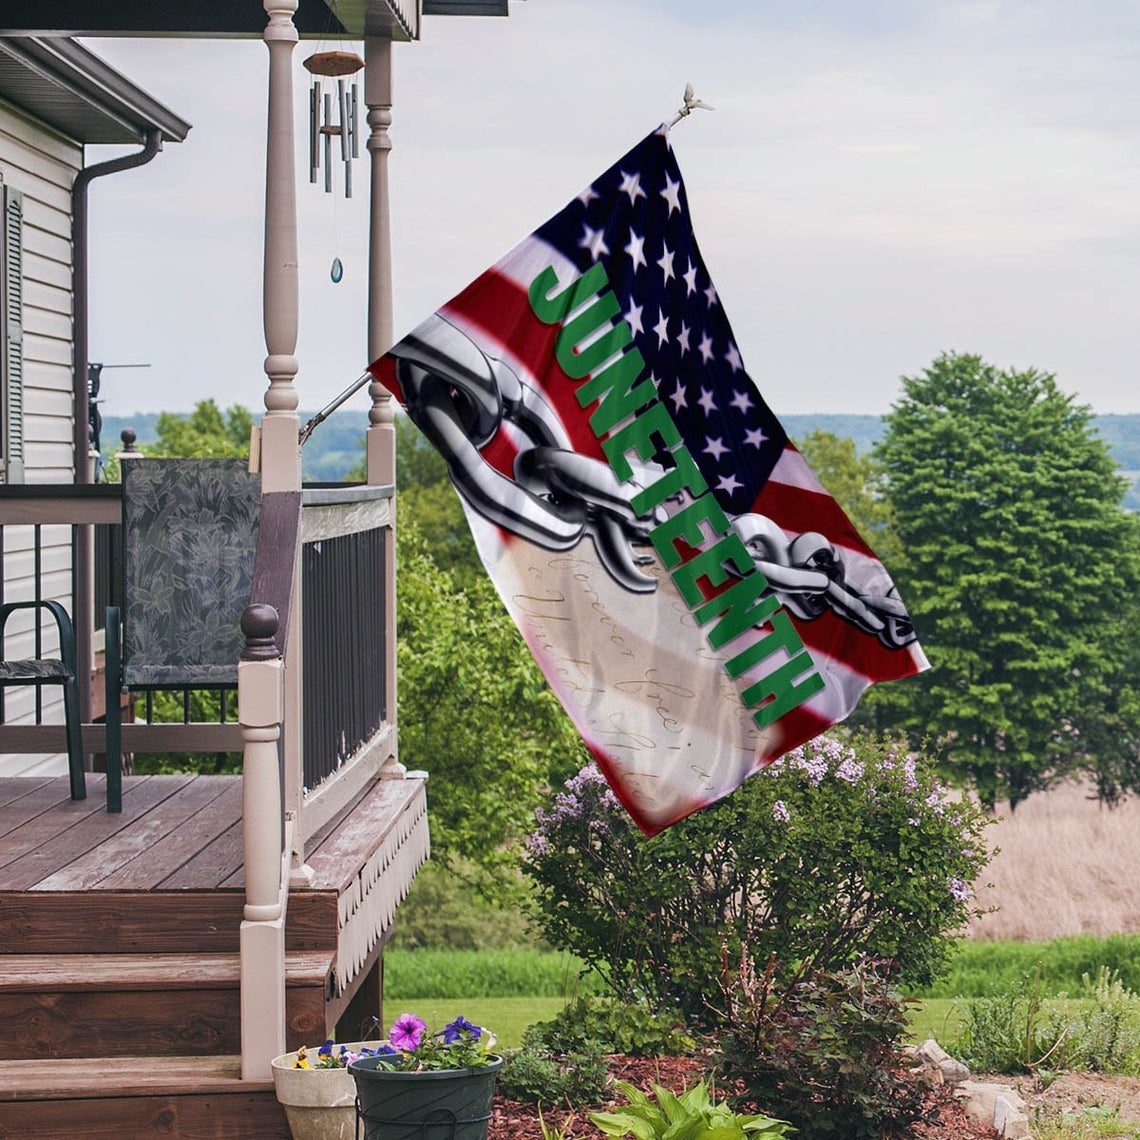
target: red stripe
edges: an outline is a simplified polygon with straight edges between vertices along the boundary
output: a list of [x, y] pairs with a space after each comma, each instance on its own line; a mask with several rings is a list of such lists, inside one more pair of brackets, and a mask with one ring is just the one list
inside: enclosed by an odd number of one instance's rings
[[829, 495], [769, 479], [757, 495], [752, 508], [753, 512], [769, 517], [783, 529], [797, 533], [815, 531], [823, 534], [836, 545], [861, 553], [871, 558], [877, 557], [858, 533], [848, 517], [836, 501]]
[[[579, 381], [568, 376], [556, 360], [554, 345], [561, 326], [545, 324], [533, 313], [526, 291], [493, 269], [486, 272], [445, 306], [444, 311], [459, 315], [502, 345], [531, 372], [561, 420], [576, 450], [580, 453], [605, 462], [601, 446], [588, 421], [588, 412], [580, 407], [574, 394]], [[494, 356], [498, 346], [488, 346], [487, 350]]]
[[872, 634], [865, 632], [833, 611], [828, 609], [820, 617], [810, 620], [803, 620], [790, 615], [804, 645], [810, 649], [817, 650], [843, 665], [848, 670], [859, 674], [871, 682], [898, 679], [916, 674], [918, 670], [908, 648], [891, 649]]
[[404, 405], [404, 399], [401, 387], [396, 377], [395, 360], [386, 354], [374, 362], [369, 366], [368, 370], [394, 397], [400, 404]]

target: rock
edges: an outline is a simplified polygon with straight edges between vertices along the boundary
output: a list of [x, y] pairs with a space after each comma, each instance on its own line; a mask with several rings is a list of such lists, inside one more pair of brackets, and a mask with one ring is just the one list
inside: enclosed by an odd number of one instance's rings
[[995, 1109], [993, 1123], [995, 1128], [1005, 1140], [1026, 1140], [1030, 1134], [1025, 1102], [1015, 1092], [1011, 1098], [1005, 1094], [999, 1094], [995, 1101]]
[[968, 1067], [945, 1052], [934, 1039], [928, 1039], [916, 1048], [916, 1056], [929, 1070], [938, 1072], [941, 1076], [936, 1083], [958, 1084], [969, 1078], [970, 1074]]

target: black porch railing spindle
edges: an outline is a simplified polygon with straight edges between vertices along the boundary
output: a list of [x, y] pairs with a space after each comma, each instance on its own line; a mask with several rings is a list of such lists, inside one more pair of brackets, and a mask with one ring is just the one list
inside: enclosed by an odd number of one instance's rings
[[384, 719], [384, 640], [382, 580], [387, 528], [376, 528], [304, 545], [302, 555], [302, 590], [304, 703], [303, 726], [304, 786], [311, 789], [332, 773], [379, 729]]

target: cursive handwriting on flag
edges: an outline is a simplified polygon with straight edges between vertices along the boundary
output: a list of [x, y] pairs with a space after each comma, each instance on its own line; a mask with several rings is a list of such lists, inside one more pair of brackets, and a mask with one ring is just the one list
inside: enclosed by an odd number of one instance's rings
[[648, 136], [558, 213], [370, 367], [446, 459], [485, 565], [528, 645], [613, 788], [640, 827], [650, 835], [729, 793], [759, 768], [848, 715], [869, 683], [913, 675], [927, 664], [888, 573], [808, 467], [751, 381], [694, 237], [679, 169], [664, 128]]

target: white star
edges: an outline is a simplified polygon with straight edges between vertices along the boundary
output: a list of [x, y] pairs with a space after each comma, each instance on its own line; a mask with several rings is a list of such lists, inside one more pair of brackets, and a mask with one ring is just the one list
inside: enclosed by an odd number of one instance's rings
[[732, 473], [719, 477], [717, 484], [717, 488], [730, 495], [744, 486], [735, 477]]
[[581, 191], [577, 198], [583, 205], [588, 207], [591, 201], [599, 197], [598, 193], [594, 190], [591, 184]]
[[664, 313], [663, 309], [659, 309], [659, 320], [653, 328], [653, 331], [657, 334], [659, 341], [658, 348], [668, 342], [668, 333], [667, 329], [668, 323], [668, 319]]
[[723, 443], [721, 438], [706, 437], [706, 445], [703, 450], [704, 452], [712, 455], [715, 461], [719, 462], [721, 456], [730, 450]]
[[744, 415], [753, 405], [751, 400], [746, 391], [735, 391], [734, 396], [730, 402], [730, 404], [738, 409]]
[[742, 359], [735, 344], [730, 342], [728, 350], [725, 356], [725, 360], [731, 367], [734, 374], [742, 369], [743, 364]]
[[640, 188], [640, 178], [639, 173], [628, 174], [621, 170], [622, 183], [618, 191], [628, 193], [630, 199], [631, 205], [635, 204], [637, 198], [646, 196], [644, 191]]
[[600, 228], [596, 230], [586, 224], [584, 228], [584, 233], [578, 244], [580, 248], [587, 249], [595, 262], [602, 254], [608, 254], [610, 251], [604, 240], [604, 230]]
[[688, 407], [684, 386], [678, 381], [674, 392], [668, 397], [674, 404], [676, 410], [680, 410], [683, 407]]
[[666, 174], [666, 185], [664, 190], [660, 191], [660, 195], [665, 198], [669, 206], [668, 216], [670, 216], [674, 210], [680, 210], [679, 194], [680, 182], [674, 182]]
[[683, 322], [682, 322], [680, 331], [677, 336], [677, 342], [681, 350], [682, 357], [690, 348], [689, 341], [690, 331], [689, 327]]
[[704, 290], [704, 294], [710, 307], [714, 306], [718, 300], [718, 296], [711, 279], [708, 287]]
[[745, 436], [745, 441], [752, 446], [759, 448], [770, 439], [763, 432], [760, 427], [755, 429], [746, 431]]
[[627, 323], [630, 329], [635, 335], [643, 333], [644, 329], [641, 320], [643, 307], [635, 304], [631, 296], [629, 309], [624, 315]]
[[702, 334], [701, 340], [698, 349], [704, 362], [708, 362], [713, 358], [712, 341], [710, 337], [706, 334]]
[[670, 251], [667, 245], [663, 245], [663, 256], [656, 263], [662, 269], [664, 276], [664, 282], [666, 282], [674, 277], [673, 264], [675, 255]]
[[631, 231], [629, 243], [624, 247], [624, 251], [630, 256], [633, 262], [633, 268], [635, 273], [639, 265], [646, 266], [647, 264], [643, 249], [645, 239]]
[[715, 400], [712, 391], [701, 387], [701, 396], [698, 402], [707, 415], [711, 415], [715, 409]]
[[692, 295], [696, 290], [696, 279], [697, 269], [690, 259], [688, 263], [688, 270], [683, 276], [686, 283], [686, 295]]

